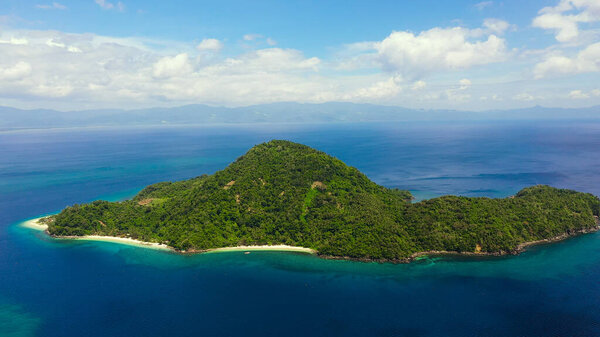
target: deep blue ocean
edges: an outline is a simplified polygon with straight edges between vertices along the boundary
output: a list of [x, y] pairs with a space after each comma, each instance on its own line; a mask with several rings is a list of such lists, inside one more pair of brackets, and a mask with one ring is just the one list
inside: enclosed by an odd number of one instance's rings
[[167, 252], [110, 243], [54, 240], [37, 231], [18, 226], [23, 220], [56, 212], [68, 205], [100, 199], [119, 200], [130, 197], [146, 185], [160, 181], [184, 179], [220, 170], [255, 144], [274, 139], [298, 141], [328, 153], [357, 168], [379, 184], [411, 190], [419, 200], [451, 193], [472, 196], [506, 197], [529, 185], [544, 184], [600, 194], [600, 121], [520, 122], [486, 122], [289, 125], [201, 126], [128, 128], [96, 128], [8, 131], [0, 132], [0, 336], [457, 336], [600, 336], [600, 233], [590, 234], [554, 244], [535, 247], [519, 256], [496, 258], [428, 258], [404, 265], [323, 260], [313, 256], [286, 252], [221, 253], [183, 256]]

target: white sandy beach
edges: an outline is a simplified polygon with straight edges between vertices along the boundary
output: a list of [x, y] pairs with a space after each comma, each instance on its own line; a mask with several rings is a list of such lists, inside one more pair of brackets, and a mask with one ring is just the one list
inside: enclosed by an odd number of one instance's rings
[[98, 241], [116, 243], [134, 246], [154, 249], [163, 250], [172, 250], [170, 247], [164, 244], [149, 242], [142, 241], [130, 238], [119, 237], [105, 236], [91, 235], [86, 236], [76, 237], [75, 236], [65, 237], [59, 237], [59, 239], [66, 239], [86, 241]]
[[42, 231], [43, 231], [47, 230], [48, 226], [45, 224], [39, 223], [39, 220], [43, 217], [38, 217], [40, 218], [36, 218], [25, 221], [20, 224], [22, 225], [20, 226]]
[[[96, 241], [109, 242], [129, 245], [160, 250], [173, 250], [172, 248], [164, 244], [140, 241], [131, 238], [113, 237], [109, 236], [87, 235], [89, 236], [74, 237], [60, 237], [57, 239], [69, 239], [73, 240]], [[316, 251], [309, 248], [284, 245], [258, 245], [254, 246], [241, 246], [210, 249], [203, 252], [196, 252], [199, 253], [213, 253], [239, 251], [279, 251], [298, 252], [314, 254]]]
[[[60, 237], [56, 239], [74, 240], [95, 241], [109, 242], [162, 250], [171, 250], [173, 249], [164, 244], [146, 242], [130, 238], [93, 235], [89, 235], [87, 236], [78, 236]], [[210, 249], [205, 252], [210, 253], [221, 252], [240, 251], [279, 251], [300, 252], [313, 254], [317, 252], [309, 248], [284, 245], [251, 245], [249, 246], [241, 246]], [[39, 217], [22, 222], [21, 226], [41, 231], [46, 231], [48, 226], [39, 222], [42, 217]]]
[[[146, 242], [129, 238], [118, 237], [104, 236], [92, 235], [77, 237], [79, 236], [60, 237], [56, 239], [72, 240], [95, 241], [109, 242], [129, 245], [141, 247], [148, 248], [163, 250], [171, 250], [171, 248], [166, 245], [157, 243]], [[33, 229], [35, 230], [44, 231], [48, 229], [47, 225], [39, 223], [39, 221], [42, 217], [38, 218], [32, 219], [22, 222], [21, 226]]]
[[317, 252], [314, 249], [302, 247], [293, 246], [285, 245], [252, 245], [248, 246], [227, 247], [211, 249], [207, 250], [208, 253], [217, 252], [242, 251], [283, 251], [300, 252], [313, 254]]

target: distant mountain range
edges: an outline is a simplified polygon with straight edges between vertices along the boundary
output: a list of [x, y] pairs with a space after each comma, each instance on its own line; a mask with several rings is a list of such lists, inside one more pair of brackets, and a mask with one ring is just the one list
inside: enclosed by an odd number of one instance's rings
[[600, 106], [575, 109], [536, 107], [508, 110], [493, 110], [477, 112], [470, 111], [410, 109], [401, 107], [339, 102], [318, 104], [286, 103], [276, 103], [232, 108], [201, 105], [187, 105], [178, 107], [137, 109], [133, 110], [106, 109], [102, 110], [60, 111], [45, 109], [25, 110], [8, 107], [0, 107], [0, 129], [41, 128], [94, 126], [115, 126], [199, 124], [234, 123], [312, 123], [345, 122], [458, 120], [507, 120], [570, 119], [600, 119]]

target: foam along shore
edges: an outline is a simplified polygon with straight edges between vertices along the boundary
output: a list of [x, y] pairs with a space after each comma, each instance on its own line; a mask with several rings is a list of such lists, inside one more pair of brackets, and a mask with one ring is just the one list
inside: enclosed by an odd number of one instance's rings
[[[53, 236], [54, 238], [59, 239], [73, 240], [90, 241], [96, 241], [116, 243], [123, 244], [140, 247], [156, 249], [163, 250], [172, 250], [170, 247], [164, 244], [149, 242], [142, 241], [130, 238], [122, 237], [103, 236], [95, 235], [89, 235], [87, 236]], [[40, 217], [38, 218], [32, 219], [22, 222], [21, 226], [32, 229], [42, 231], [46, 231], [49, 227], [45, 224], [41, 223], [38, 221], [44, 217]]]
[[316, 254], [316, 250], [309, 248], [295, 246], [283, 245], [251, 245], [247, 246], [242, 246], [228, 247], [209, 249], [205, 251], [208, 253], [224, 252], [241, 251], [276, 251], [299, 252], [312, 254]]

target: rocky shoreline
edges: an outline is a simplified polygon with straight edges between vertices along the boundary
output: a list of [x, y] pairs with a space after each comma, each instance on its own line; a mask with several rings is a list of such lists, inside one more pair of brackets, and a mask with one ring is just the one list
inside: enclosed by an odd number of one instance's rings
[[600, 219], [596, 217], [597, 226], [596, 227], [577, 230], [569, 233], [565, 233], [551, 238], [521, 243], [514, 250], [510, 251], [486, 252], [467, 252], [445, 251], [426, 251], [413, 253], [410, 257], [399, 259], [378, 259], [356, 258], [345, 256], [338, 256], [324, 255], [316, 254], [321, 258], [335, 260], [344, 260], [360, 262], [367, 262], [390, 263], [402, 264], [411, 263], [421, 257], [430, 256], [454, 256], [477, 257], [496, 257], [512, 255], [518, 255], [526, 250], [526, 248], [532, 246], [557, 242], [581, 235], [595, 232], [600, 230]]

